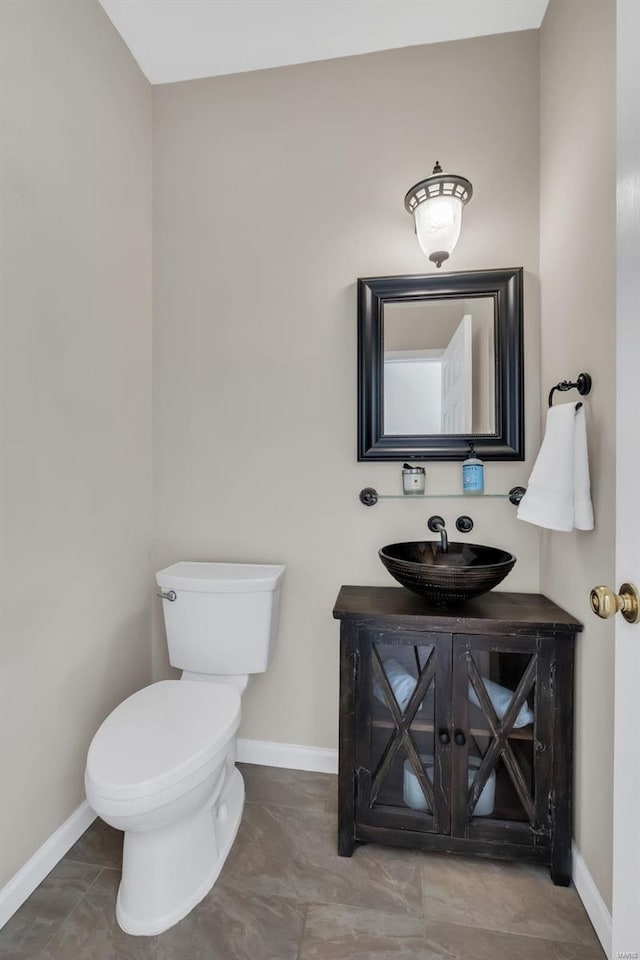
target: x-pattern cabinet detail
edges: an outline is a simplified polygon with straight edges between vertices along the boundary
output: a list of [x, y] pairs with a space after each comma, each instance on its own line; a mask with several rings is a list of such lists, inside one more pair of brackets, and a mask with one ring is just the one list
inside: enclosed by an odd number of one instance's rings
[[554, 882], [566, 886], [570, 881], [572, 794], [572, 709], [574, 641], [581, 624], [542, 595], [493, 593], [453, 608], [435, 608], [402, 588], [342, 587], [333, 614], [341, 623], [339, 794], [339, 854], [350, 857], [357, 842], [378, 842], [443, 851], [530, 860], [549, 864]]

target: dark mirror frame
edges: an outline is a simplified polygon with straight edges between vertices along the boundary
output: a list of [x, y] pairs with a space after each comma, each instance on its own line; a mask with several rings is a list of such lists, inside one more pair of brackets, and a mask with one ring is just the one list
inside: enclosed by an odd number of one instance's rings
[[[523, 268], [506, 268], [435, 275], [367, 278], [358, 280], [358, 460], [461, 460], [467, 457], [471, 441], [478, 456], [485, 460], [524, 460], [523, 293]], [[496, 434], [444, 435], [385, 435], [383, 423], [383, 325], [385, 304], [446, 299], [469, 299], [476, 297], [492, 297], [494, 301], [496, 370], [495, 384]]]

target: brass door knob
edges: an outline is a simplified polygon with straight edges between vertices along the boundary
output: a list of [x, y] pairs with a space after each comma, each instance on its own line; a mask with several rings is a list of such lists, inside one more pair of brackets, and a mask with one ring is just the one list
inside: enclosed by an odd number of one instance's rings
[[622, 583], [618, 595], [606, 586], [601, 585], [592, 589], [590, 595], [590, 601], [593, 612], [600, 617], [605, 619], [614, 616], [619, 610], [627, 622], [636, 623], [640, 621], [640, 606], [638, 590], [634, 583]]

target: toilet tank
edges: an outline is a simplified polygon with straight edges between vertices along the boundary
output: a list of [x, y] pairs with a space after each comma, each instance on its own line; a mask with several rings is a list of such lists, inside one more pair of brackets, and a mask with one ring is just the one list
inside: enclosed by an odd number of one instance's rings
[[260, 673], [266, 670], [278, 630], [280, 588], [285, 569], [283, 565], [183, 561], [174, 564], [158, 572], [155, 577], [163, 595], [163, 607], [170, 663], [175, 667], [190, 672], [214, 675], [236, 675]]

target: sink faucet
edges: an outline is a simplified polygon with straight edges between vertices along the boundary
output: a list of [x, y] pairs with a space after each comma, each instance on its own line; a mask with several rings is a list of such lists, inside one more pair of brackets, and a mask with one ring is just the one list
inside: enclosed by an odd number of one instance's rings
[[441, 546], [441, 553], [448, 553], [449, 544], [448, 537], [445, 527], [445, 520], [441, 517], [436, 515], [429, 518], [427, 526], [430, 531], [440, 534]]

